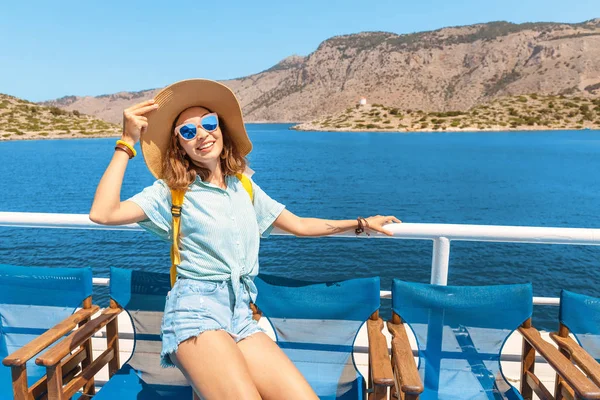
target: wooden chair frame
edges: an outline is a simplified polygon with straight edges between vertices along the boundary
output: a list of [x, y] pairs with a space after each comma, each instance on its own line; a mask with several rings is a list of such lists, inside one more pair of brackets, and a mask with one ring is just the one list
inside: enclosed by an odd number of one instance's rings
[[[14, 400], [30, 400], [47, 397], [52, 398], [50, 394], [50, 382], [47, 374], [30, 387], [28, 385], [26, 363], [37, 354], [61, 339], [71, 331], [77, 327], [81, 328], [87, 324], [92, 316], [99, 310], [99, 306], [93, 305], [91, 295], [83, 301], [82, 308], [71, 315], [33, 340], [3, 359], [3, 364], [11, 368]], [[92, 359], [92, 352], [91, 337], [78, 345], [76, 351], [65, 360], [58, 372], [61, 381], [70, 382], [79, 371], [88, 367]], [[94, 382], [92, 378], [83, 389], [83, 393], [90, 396], [94, 394]]]
[[[368, 366], [369, 370], [367, 380], [367, 400], [385, 400], [388, 396], [388, 388], [392, 388], [394, 384], [393, 374], [388, 351], [387, 343], [382, 331], [384, 325], [378, 311], [375, 311], [367, 321], [368, 345]], [[251, 308], [253, 313], [253, 319], [259, 321], [262, 316], [262, 313], [255, 304], [251, 304]]]
[[[120, 367], [119, 359], [118, 328], [117, 317], [124, 309], [111, 299], [109, 308], [104, 309], [99, 316], [88, 322], [59, 343], [36, 359], [36, 364], [46, 367], [47, 373], [48, 399], [53, 400], [69, 399], [82, 388], [85, 394], [95, 394], [94, 377], [105, 365], [109, 365], [109, 377], [113, 376]], [[81, 370], [71, 376], [69, 380], [64, 379], [66, 367], [79, 352], [80, 347], [87, 343], [91, 343], [92, 336], [106, 325], [107, 336], [107, 349], [93, 361], [90, 348], [90, 358], [86, 357], [87, 362], [83, 364]]]
[[[553, 332], [549, 335], [558, 346], [561, 353], [568, 359], [580, 368], [594, 384], [600, 387], [600, 364], [589, 354], [574, 340], [569, 335], [569, 330], [564, 324], [560, 323], [558, 332]], [[570, 400], [574, 399], [574, 391], [571, 385], [559, 375], [557, 373], [555, 388], [555, 396], [556, 400], [561, 400], [566, 399]]]
[[[521, 364], [521, 383], [520, 392], [525, 400], [531, 400], [534, 392], [541, 400], [556, 400], [534, 373], [536, 351], [550, 364], [562, 381], [567, 383], [572, 390], [570, 399], [600, 399], [600, 389], [593, 383], [553, 346], [542, 339], [538, 330], [531, 326], [531, 320], [529, 317], [518, 329], [523, 338], [523, 348]], [[424, 389], [413, 355], [405, 328], [401, 319], [397, 314], [393, 313], [392, 319], [387, 323], [388, 329], [392, 335], [392, 366], [394, 374], [395, 384], [391, 395], [405, 400], [417, 400]]]

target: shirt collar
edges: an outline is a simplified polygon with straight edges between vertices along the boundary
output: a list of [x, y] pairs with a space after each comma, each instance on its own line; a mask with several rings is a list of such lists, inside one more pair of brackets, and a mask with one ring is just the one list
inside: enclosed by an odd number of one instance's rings
[[[195, 181], [190, 186], [198, 185], [198, 186], [207, 188], [211, 188], [220, 190], [224, 191], [227, 189], [224, 189], [212, 183], [202, 181], [200, 175], [197, 175]], [[227, 183], [227, 187], [228, 189], [231, 185], [231, 176], [225, 176], [225, 182]]]

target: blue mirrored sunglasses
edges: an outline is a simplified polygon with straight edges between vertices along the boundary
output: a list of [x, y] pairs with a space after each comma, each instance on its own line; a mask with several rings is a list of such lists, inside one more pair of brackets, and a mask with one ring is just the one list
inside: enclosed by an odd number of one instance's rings
[[[174, 131], [179, 134], [184, 140], [191, 140], [195, 138], [198, 132], [196, 124], [191, 123], [188, 123], [177, 126]], [[208, 132], [212, 132], [216, 130], [219, 126], [218, 117], [216, 113], [212, 113], [204, 116], [201, 119], [199, 126], [203, 129]]]

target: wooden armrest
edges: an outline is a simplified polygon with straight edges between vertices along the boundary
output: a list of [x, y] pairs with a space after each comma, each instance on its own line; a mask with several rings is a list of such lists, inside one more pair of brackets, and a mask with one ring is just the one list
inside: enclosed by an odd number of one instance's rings
[[58, 340], [76, 327], [79, 323], [95, 314], [100, 308], [96, 305], [92, 305], [92, 308], [80, 309], [59, 323], [8, 356], [2, 360], [5, 366], [21, 366], [37, 354]]
[[519, 327], [519, 331], [525, 340], [549, 363], [556, 372], [559, 375], [571, 386], [578, 396], [588, 399], [600, 399], [600, 388], [593, 384], [588, 378], [551, 344], [542, 339], [538, 330], [532, 327], [527, 328], [523, 327]]
[[368, 346], [369, 356], [369, 360], [371, 364], [372, 377], [372, 381], [374, 385], [394, 386], [393, 373], [386, 340], [382, 332], [383, 324], [383, 320], [379, 318], [376, 320], [371, 319], [367, 320]]
[[403, 393], [407, 394], [418, 395], [423, 392], [424, 388], [421, 380], [413, 357], [413, 353], [403, 324], [395, 324], [389, 321], [387, 323], [388, 329], [392, 335], [392, 353], [393, 367], [397, 373], [395, 375], [398, 380], [397, 386]]
[[558, 346], [566, 351], [570, 354], [571, 358], [585, 373], [595, 384], [600, 386], [600, 364], [575, 341], [570, 337], [562, 337], [553, 332], [554, 333], [550, 333], [550, 337], [556, 342]]
[[122, 312], [122, 308], [108, 308], [103, 310], [100, 316], [88, 322], [79, 329], [75, 331], [63, 340], [36, 359], [36, 364], [42, 366], [55, 366], [66, 356], [72, 351], [89, 339], [97, 332], [118, 316]]

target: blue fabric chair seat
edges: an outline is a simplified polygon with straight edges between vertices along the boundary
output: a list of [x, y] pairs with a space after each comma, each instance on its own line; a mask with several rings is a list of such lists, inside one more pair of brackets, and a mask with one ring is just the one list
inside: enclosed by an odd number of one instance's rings
[[[81, 307], [84, 300], [92, 295], [92, 272], [90, 268], [63, 268], [29, 267], [0, 264], [0, 360], [16, 351], [66, 318], [76, 311], [77, 307]], [[0, 365], [0, 400], [13, 399], [11, 368]], [[35, 356], [26, 363], [29, 387], [46, 374], [46, 368], [35, 365]]]
[[[14, 400], [13, 394], [11, 368], [1, 367], [0, 370], [0, 400]], [[30, 387], [34, 384], [46, 374], [46, 369], [33, 364], [33, 360], [27, 364], [28, 386]], [[72, 397], [72, 400], [78, 399], [82, 394], [78, 393]]]
[[[322, 400], [363, 400], [364, 379], [357, 371], [352, 358], [353, 343], [360, 328], [373, 312], [379, 308], [379, 278], [358, 279], [341, 282], [320, 283], [315, 284], [260, 275], [255, 281], [259, 289], [259, 306], [275, 329], [279, 344], [304, 375]], [[141, 400], [176, 399], [191, 399], [192, 390], [179, 370], [171, 368], [166, 369], [160, 368], [160, 323], [167, 293], [170, 289], [169, 274], [111, 268], [111, 298], [122, 307], [131, 319], [134, 329], [135, 346], [131, 358], [109, 380], [98, 392], [94, 400], [136, 399]]]
[[596, 361], [600, 362], [600, 298], [585, 295], [572, 292], [565, 290], [561, 290], [561, 296], [559, 318], [561, 324], [565, 325], [574, 336], [583, 349], [591, 355]]
[[408, 324], [415, 335], [419, 350], [419, 372], [425, 388], [419, 399], [426, 400], [435, 399], [488, 400], [504, 399], [513, 400], [523, 399], [517, 390], [506, 381], [500, 366], [501, 349], [509, 335], [532, 315], [532, 289], [530, 284], [487, 286], [440, 286], [406, 282], [394, 278], [392, 290], [392, 310]]
[[378, 277], [355, 279], [337, 282], [309, 282], [261, 274], [255, 280], [258, 290], [257, 305], [274, 329], [277, 343], [301, 372], [321, 400], [362, 400], [365, 387], [364, 379], [357, 370], [353, 358], [353, 345], [360, 328], [380, 306], [380, 282]]
[[134, 347], [132, 355], [98, 392], [94, 399], [107, 399], [111, 400], [122, 399], [155, 400], [162, 399], [192, 399], [192, 389], [181, 372], [175, 368], [161, 368], [160, 363], [161, 342], [160, 335], [160, 327], [167, 294], [171, 287], [169, 274], [111, 268], [111, 274], [110, 297], [125, 310], [122, 315], [128, 316], [131, 320], [134, 332]]
[[0, 368], [0, 400], [6, 400], [13, 399], [12, 387], [11, 376], [11, 372], [9, 368]]
[[[294, 363], [311, 386], [319, 396], [320, 400], [352, 400], [363, 399], [363, 393], [364, 381], [362, 375], [356, 372], [352, 364], [351, 355], [352, 349], [346, 349], [336, 353], [335, 348], [324, 348], [320, 346], [313, 347], [309, 344], [302, 344], [303, 349], [281, 348]], [[352, 368], [343, 368], [349, 364], [352, 365]]]
[[[585, 352], [595, 360], [595, 364], [593, 361], [575, 357], [572, 358], [573, 363], [581, 369], [594, 371], [597, 367], [597, 363], [600, 363], [600, 298], [594, 297], [565, 290], [561, 290], [560, 299], [559, 321], [560, 321], [559, 331], [551, 334], [552, 339], [559, 344], [559, 347], [565, 349], [568, 354], [577, 350], [578, 345]], [[597, 373], [593, 373], [587, 377], [592, 381], [597, 382], [600, 378]], [[569, 386], [566, 382], [562, 381], [555, 390], [559, 391]], [[572, 334], [577, 344], [573, 343], [567, 338], [568, 334]]]
[[133, 399], [148, 400], [164, 400], [171, 399], [173, 400], [186, 399], [192, 400], [192, 388], [188, 386], [153, 385], [145, 383], [134, 369], [126, 363], [98, 392], [93, 399], [100, 400]]
[[[11, 399], [9, 400], [13, 400], [12, 381], [11, 369], [3, 366], [1, 366], [0, 371], [0, 400]], [[36, 368], [28, 368], [28, 385], [30, 386], [36, 382], [40, 379], [45, 375], [45, 368]]]

